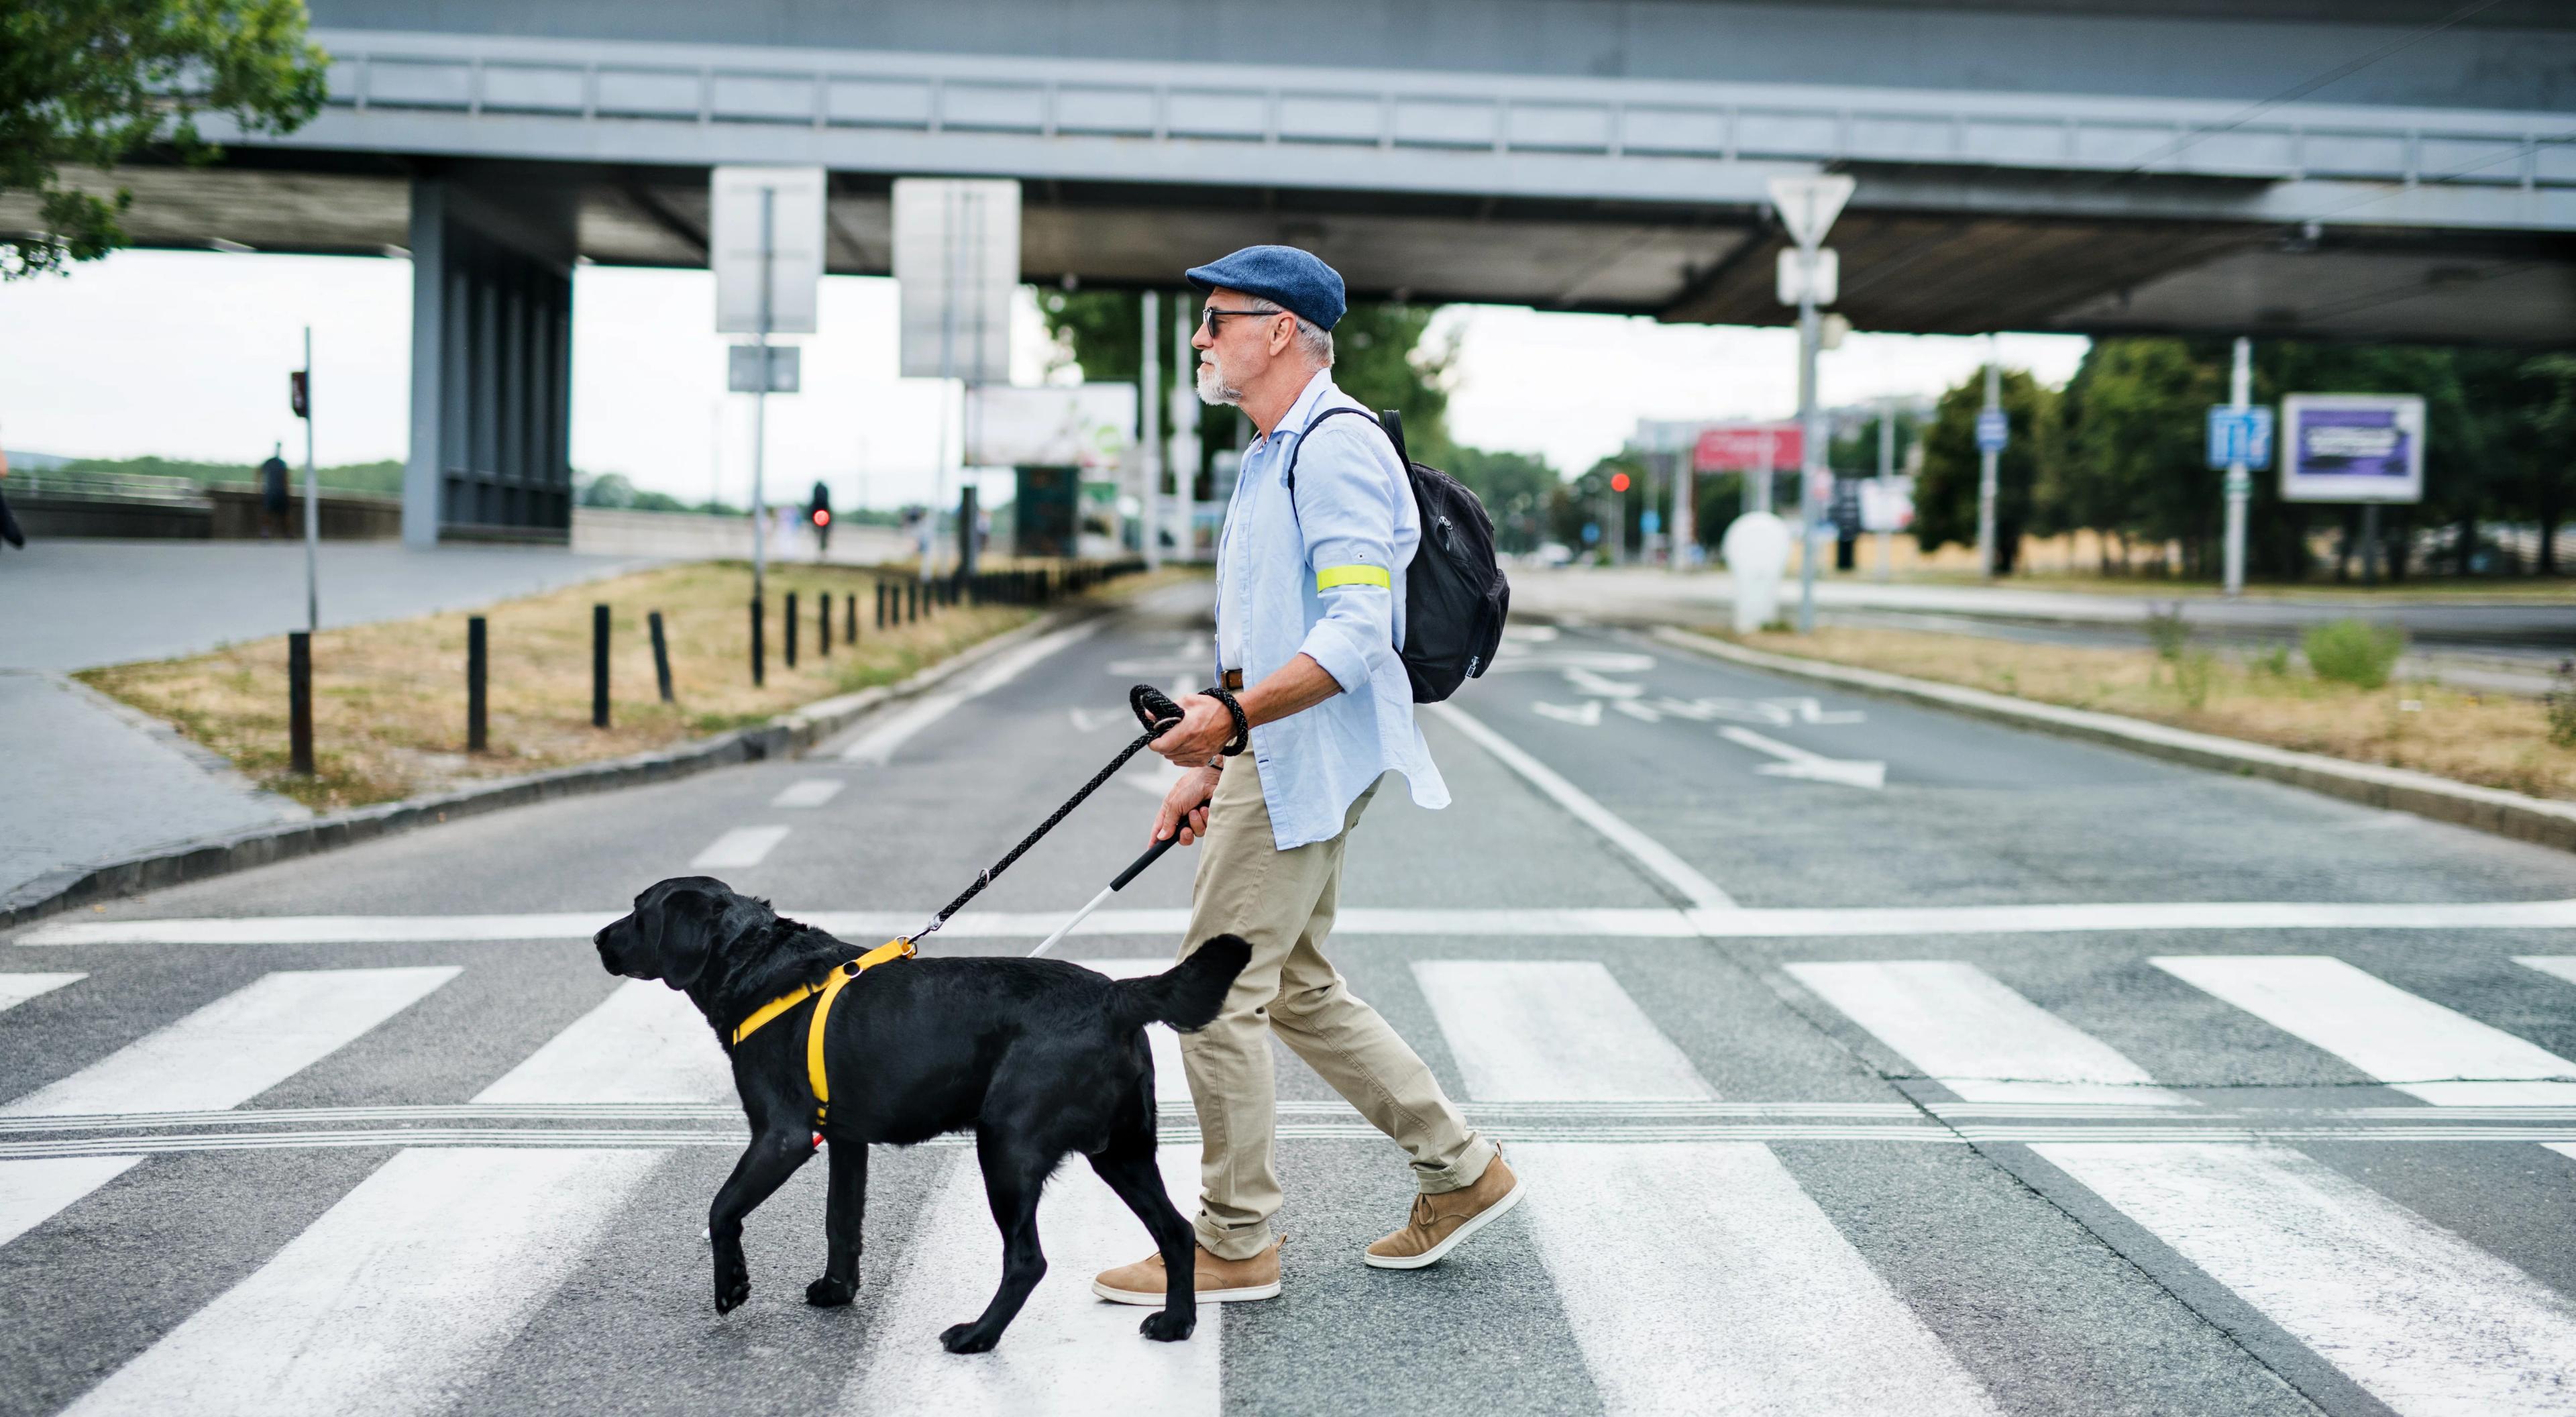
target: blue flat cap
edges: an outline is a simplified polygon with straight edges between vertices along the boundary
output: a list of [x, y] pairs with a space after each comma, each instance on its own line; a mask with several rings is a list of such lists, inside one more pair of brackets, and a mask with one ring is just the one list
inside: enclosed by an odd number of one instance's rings
[[1346, 311], [1345, 284], [1337, 271], [1310, 252], [1284, 245], [1256, 245], [1239, 250], [1214, 262], [1187, 270], [1186, 278], [1203, 293], [1221, 286], [1270, 300], [1319, 327], [1330, 331]]

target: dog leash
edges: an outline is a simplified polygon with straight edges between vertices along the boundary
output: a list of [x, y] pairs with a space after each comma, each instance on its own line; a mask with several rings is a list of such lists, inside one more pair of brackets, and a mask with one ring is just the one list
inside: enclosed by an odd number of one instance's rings
[[[913, 945], [939, 930], [952, 916], [1023, 855], [1149, 743], [1178, 727], [1184, 716], [1172, 699], [1149, 684], [1137, 684], [1130, 689], [1129, 703], [1145, 730], [1041, 823], [932, 918], [926, 926], [912, 935], [900, 938]], [[1167, 839], [1121, 876], [1113, 891], [1122, 886], [1171, 843]], [[1239, 734], [1238, 743], [1249, 735]], [[1238, 725], [1243, 721], [1237, 709]]]

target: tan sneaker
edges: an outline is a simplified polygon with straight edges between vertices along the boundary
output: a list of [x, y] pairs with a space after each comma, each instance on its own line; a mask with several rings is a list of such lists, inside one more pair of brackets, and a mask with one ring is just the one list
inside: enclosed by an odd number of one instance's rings
[[[1220, 1303], [1276, 1298], [1280, 1291], [1280, 1252], [1284, 1237], [1260, 1253], [1243, 1260], [1228, 1260], [1215, 1256], [1203, 1246], [1195, 1247], [1194, 1284], [1196, 1301]], [[1138, 1263], [1101, 1272], [1092, 1285], [1094, 1293], [1102, 1299], [1125, 1304], [1161, 1306], [1166, 1302], [1167, 1271], [1159, 1252]]]
[[1522, 1197], [1517, 1178], [1498, 1153], [1472, 1185], [1451, 1192], [1417, 1195], [1407, 1226], [1368, 1246], [1363, 1257], [1368, 1266], [1411, 1270], [1431, 1265], [1490, 1222], [1512, 1209]]

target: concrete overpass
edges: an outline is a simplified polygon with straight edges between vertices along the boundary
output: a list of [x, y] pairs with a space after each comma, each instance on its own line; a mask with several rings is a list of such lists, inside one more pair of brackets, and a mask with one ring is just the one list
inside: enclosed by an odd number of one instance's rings
[[1863, 330], [2153, 332], [2551, 344], [2576, 336], [2576, 9], [2548, 0], [2505, 0], [2445, 26], [2451, 0], [2076, 0], [1751, 4], [1719, 0], [1331, 0], [1291, 8], [1227, 0], [813, 5], [751, 0], [715, 7], [654, 0], [313, 0], [318, 39], [335, 55], [329, 109], [291, 138], [242, 141], [219, 171], [133, 170], [136, 236], [148, 244], [411, 254], [418, 266], [414, 481], [420, 524], [473, 534], [556, 527], [568, 382], [562, 364], [572, 262], [702, 266], [706, 167], [721, 162], [812, 163], [832, 171], [831, 269], [886, 271], [891, 179], [920, 172], [1024, 179], [1024, 273], [1033, 281], [1164, 285], [1188, 261], [1253, 240], [1289, 240], [1325, 253], [1364, 296], [1505, 302], [1703, 322], [1773, 323], [1768, 176], [1831, 167], [1860, 180], [1833, 242], [1843, 253], [1843, 310]]

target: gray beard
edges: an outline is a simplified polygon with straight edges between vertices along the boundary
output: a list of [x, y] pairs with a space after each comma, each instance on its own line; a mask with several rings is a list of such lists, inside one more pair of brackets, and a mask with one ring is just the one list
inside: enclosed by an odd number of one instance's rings
[[1214, 364], [1203, 362], [1196, 369], [1195, 390], [1198, 397], [1204, 404], [1212, 406], [1238, 406], [1243, 396], [1242, 390], [1224, 385]]

